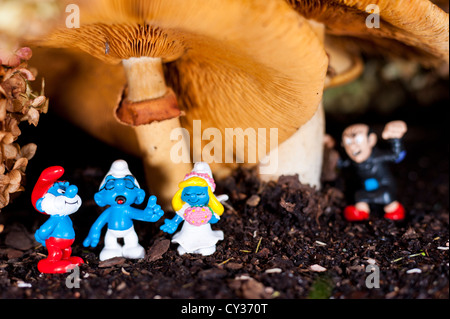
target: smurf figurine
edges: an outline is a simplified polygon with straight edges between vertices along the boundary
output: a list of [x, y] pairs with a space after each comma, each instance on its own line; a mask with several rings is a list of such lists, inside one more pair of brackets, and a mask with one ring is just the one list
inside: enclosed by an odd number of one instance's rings
[[228, 195], [214, 196], [215, 184], [211, 170], [208, 164], [204, 162], [197, 162], [191, 172], [185, 176], [184, 180], [179, 185], [179, 189], [172, 199], [172, 206], [176, 213], [174, 219], [166, 219], [160, 229], [170, 234], [174, 233], [182, 221], [185, 221], [181, 230], [173, 236], [172, 242], [180, 244], [177, 250], [180, 255], [187, 253], [198, 254], [205, 256], [213, 254], [216, 249], [216, 243], [224, 238], [223, 232], [218, 230], [214, 231], [211, 229], [211, 225], [217, 222], [224, 211], [224, 207], [220, 202], [228, 199]]
[[370, 209], [369, 204], [378, 204], [384, 207], [384, 217], [393, 220], [402, 220], [405, 216], [405, 212], [404, 208], [396, 199], [396, 187], [394, 179], [388, 167], [389, 162], [399, 163], [404, 158], [406, 153], [403, 146], [402, 139], [407, 130], [407, 126], [405, 122], [401, 121], [393, 121], [386, 124], [382, 134], [382, 138], [390, 143], [391, 150], [383, 151], [376, 148], [377, 138], [376, 134], [370, 130], [368, 126], [364, 124], [355, 124], [348, 127], [342, 132], [342, 145], [350, 160], [341, 161], [339, 166], [344, 167], [353, 166], [361, 183], [361, 189], [354, 194], [356, 204], [345, 208], [344, 213], [345, 218], [350, 221], [359, 221], [369, 219]]
[[35, 239], [48, 249], [48, 257], [38, 262], [38, 270], [42, 273], [64, 273], [83, 263], [83, 258], [71, 256], [72, 249], [71, 248], [75, 238], [75, 233], [69, 215], [76, 212], [80, 208], [82, 201], [78, 194], [78, 189], [75, 185], [71, 185], [67, 182], [57, 180], [64, 174], [64, 169], [59, 166], [53, 166], [44, 170], [41, 174], [33, 189], [31, 197], [34, 208], [38, 211], [45, 214], [50, 215], [50, 217], [35, 233]]
[[[102, 229], [107, 223], [108, 225], [104, 241], [105, 245], [100, 254], [99, 258], [101, 261], [115, 257], [123, 257], [133, 259], [145, 258], [145, 251], [138, 241], [138, 237], [134, 229], [133, 220], [152, 222], [157, 222], [164, 213], [160, 206], [156, 204], [157, 198], [154, 196], [150, 196], [146, 208], [141, 210], [131, 206], [133, 204], [142, 204], [145, 198], [145, 191], [141, 189], [135, 177], [131, 173], [125, 160], [116, 160], [112, 164], [110, 169], [101, 183], [98, 191], [94, 196], [95, 203], [101, 207], [109, 206], [98, 218], [91, 227], [87, 237], [82, 244], [86, 247], [96, 247], [99, 241]], [[118, 243], [118, 238], [123, 238], [124, 242], [123, 246]]]

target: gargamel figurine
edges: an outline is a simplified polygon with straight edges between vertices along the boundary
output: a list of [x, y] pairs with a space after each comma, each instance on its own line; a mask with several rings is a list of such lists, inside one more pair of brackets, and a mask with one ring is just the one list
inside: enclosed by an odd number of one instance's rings
[[223, 232], [219, 230], [212, 230], [211, 224], [217, 223], [224, 211], [224, 207], [220, 202], [228, 199], [228, 195], [222, 195], [215, 197], [214, 192], [216, 187], [211, 170], [208, 164], [204, 162], [197, 162], [191, 172], [185, 175], [184, 179], [179, 185], [179, 189], [172, 199], [172, 206], [176, 213], [174, 219], [165, 219], [165, 223], [159, 228], [170, 234], [174, 233], [182, 221], [185, 221], [180, 231], [173, 236], [172, 242], [180, 244], [177, 250], [180, 255], [187, 253], [194, 254], [200, 254], [204, 256], [213, 254], [216, 250], [216, 243], [224, 238]]
[[72, 251], [71, 247], [75, 238], [75, 233], [72, 222], [68, 215], [76, 212], [80, 208], [82, 201], [78, 194], [78, 188], [74, 185], [70, 185], [67, 181], [57, 181], [64, 173], [63, 167], [57, 166], [52, 166], [44, 170], [41, 174], [33, 189], [31, 197], [32, 203], [35, 209], [40, 212], [51, 216], [35, 233], [35, 239], [48, 249], [48, 257], [38, 262], [38, 270], [42, 273], [64, 273], [83, 263], [82, 257], [71, 256]]
[[382, 150], [376, 147], [377, 141], [377, 135], [365, 124], [355, 124], [348, 127], [342, 132], [342, 145], [349, 158], [346, 160], [340, 160], [338, 166], [341, 167], [353, 167], [359, 180], [360, 189], [354, 193], [355, 204], [346, 207], [344, 211], [345, 218], [350, 221], [360, 221], [369, 219], [371, 204], [382, 205], [384, 210], [384, 217], [391, 220], [402, 220], [405, 216], [405, 208], [397, 201], [396, 194], [396, 185], [395, 180], [390, 170], [389, 163], [398, 163], [403, 160], [406, 154], [403, 144], [402, 138], [407, 131], [407, 126], [405, 122], [401, 121], [393, 121], [386, 124], [382, 133], [382, 138], [390, 144], [390, 150]]
[[[144, 190], [141, 189], [136, 179], [129, 170], [127, 162], [123, 160], [117, 160], [112, 163], [110, 169], [101, 183], [98, 191], [94, 196], [94, 200], [99, 207], [109, 206], [97, 219], [93, 224], [86, 238], [82, 244], [86, 247], [96, 247], [99, 242], [102, 228], [107, 224], [107, 229], [104, 240], [104, 247], [101, 252], [99, 258], [101, 261], [115, 257], [123, 257], [133, 259], [145, 258], [145, 251], [138, 241], [138, 237], [134, 229], [133, 220], [149, 222], [157, 222], [164, 213], [160, 206], [156, 204], [157, 200], [156, 196], [150, 196], [146, 207], [143, 211], [130, 205], [143, 203], [146, 195]], [[119, 244], [118, 239], [123, 237], [124, 245]]]

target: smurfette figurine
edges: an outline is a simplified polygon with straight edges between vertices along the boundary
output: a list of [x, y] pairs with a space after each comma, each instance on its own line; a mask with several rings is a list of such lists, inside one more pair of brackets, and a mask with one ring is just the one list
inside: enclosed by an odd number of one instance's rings
[[180, 255], [187, 253], [198, 254], [205, 256], [213, 254], [216, 249], [216, 243], [224, 238], [223, 232], [218, 230], [215, 231], [211, 229], [211, 225], [217, 222], [224, 211], [224, 208], [220, 201], [228, 200], [228, 196], [222, 195], [217, 197], [214, 195], [215, 185], [211, 170], [208, 164], [204, 162], [197, 162], [191, 172], [185, 176], [184, 180], [179, 185], [179, 189], [172, 199], [172, 206], [176, 213], [174, 219], [166, 219], [160, 229], [170, 234], [174, 233], [182, 221], [185, 221], [181, 230], [173, 236], [172, 242], [180, 244], [177, 250]]
[[38, 211], [45, 214], [50, 215], [50, 217], [35, 233], [35, 239], [48, 249], [48, 257], [38, 262], [38, 270], [42, 273], [64, 273], [83, 263], [82, 258], [70, 255], [72, 251], [71, 247], [75, 238], [75, 232], [72, 225], [72, 222], [68, 215], [76, 212], [80, 207], [82, 202], [78, 194], [78, 189], [75, 185], [71, 185], [67, 182], [57, 180], [64, 174], [64, 169], [59, 166], [53, 166], [44, 170], [41, 174], [33, 189], [31, 197], [34, 208]]
[[[131, 206], [133, 204], [142, 204], [145, 198], [145, 191], [141, 189], [135, 177], [131, 173], [125, 160], [116, 160], [112, 164], [110, 169], [101, 183], [98, 191], [94, 196], [95, 203], [101, 207], [109, 206], [98, 218], [91, 227], [88, 235], [82, 244], [86, 247], [96, 247], [99, 241], [102, 229], [106, 224], [108, 225], [104, 241], [105, 245], [100, 254], [99, 258], [101, 261], [115, 257], [123, 257], [133, 259], [145, 258], [145, 251], [138, 241], [138, 237], [134, 229], [133, 220], [137, 220], [149, 222], [157, 222], [164, 213], [160, 206], [156, 204], [157, 198], [154, 196], [150, 196], [146, 208], [141, 210]], [[124, 244], [123, 246], [118, 243], [118, 238], [123, 238]]]

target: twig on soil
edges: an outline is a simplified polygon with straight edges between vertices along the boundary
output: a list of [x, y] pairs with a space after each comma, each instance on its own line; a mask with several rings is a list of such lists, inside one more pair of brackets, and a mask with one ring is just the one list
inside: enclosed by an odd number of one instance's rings
[[425, 256], [427, 255], [423, 252], [421, 252], [419, 253], [413, 254], [406, 257], [401, 257], [396, 259], [392, 261], [394, 263], [406, 258], [411, 258], [419, 256]]
[[223, 265], [229, 262], [229, 261], [234, 259], [234, 257], [232, 257], [218, 264], [219, 266], [222, 265]]
[[257, 245], [255, 252], [255, 255], [257, 253], [260, 247], [262, 239], [262, 237], [260, 237], [260, 238]]
[[223, 207], [224, 206], [234, 214], [239, 215], [237, 211], [233, 208], [233, 206], [226, 202], [222, 202]]
[[327, 244], [323, 242], [316, 240], [315, 243], [316, 244], [320, 246], [326, 246]]

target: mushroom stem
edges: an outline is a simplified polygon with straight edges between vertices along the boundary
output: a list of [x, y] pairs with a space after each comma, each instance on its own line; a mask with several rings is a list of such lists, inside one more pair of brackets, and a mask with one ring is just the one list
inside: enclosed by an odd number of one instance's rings
[[[280, 144], [277, 148], [272, 150], [267, 156], [260, 161], [264, 163], [276, 164], [276, 169], [270, 174], [260, 174], [260, 178], [265, 181], [273, 180], [277, 180], [280, 175], [293, 175], [298, 174], [300, 183], [307, 184], [320, 188], [320, 179], [322, 167], [323, 147], [324, 129], [325, 125], [324, 114], [322, 103], [320, 103], [319, 107], [313, 117], [287, 140]], [[260, 172], [262, 172], [261, 167], [261, 163], [260, 167]]]
[[[259, 168], [260, 172], [260, 178], [265, 181], [276, 180], [282, 175], [293, 175], [298, 174], [300, 183], [308, 184], [319, 189], [321, 185], [320, 180], [322, 168], [323, 156], [323, 144], [325, 132], [325, 119], [323, 105], [321, 101], [316, 112], [310, 120], [296, 131], [293, 135], [275, 148], [270, 151], [260, 162]], [[318, 38], [324, 43], [325, 31], [325, 26], [321, 23], [316, 22], [312, 20], [307, 20], [310, 26]], [[270, 170], [270, 174], [262, 174], [266, 170], [262, 169], [265, 163], [269, 163], [276, 168]]]
[[[158, 196], [158, 201], [163, 207], [168, 208], [172, 197], [178, 189], [178, 184], [182, 179], [186, 173], [190, 171], [192, 167], [189, 158], [180, 163], [175, 163], [170, 156], [172, 147], [179, 142], [170, 140], [170, 133], [175, 129], [180, 128], [180, 122], [179, 117], [173, 118], [141, 125], [133, 126], [138, 142], [142, 156], [146, 175], [146, 180], [150, 183], [149, 187], [151, 187]], [[146, 100], [155, 100], [162, 97], [170, 90], [165, 83], [161, 59], [148, 57], [140, 57], [123, 60], [123, 64], [128, 83], [127, 100], [134, 102], [140, 102]]]
[[135, 102], [162, 97], [168, 90], [165, 82], [161, 58], [145, 57], [133, 58], [126, 59], [122, 61], [128, 82], [128, 88], [127, 97], [130, 101]]

